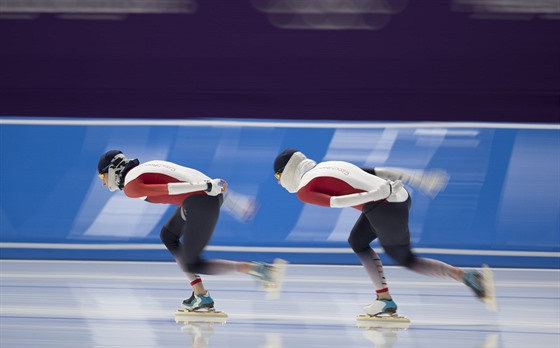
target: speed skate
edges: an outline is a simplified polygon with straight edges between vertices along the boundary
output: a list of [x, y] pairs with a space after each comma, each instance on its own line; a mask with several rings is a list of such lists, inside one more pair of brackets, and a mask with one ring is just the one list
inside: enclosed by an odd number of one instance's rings
[[288, 262], [285, 260], [278, 258], [273, 262], [269, 281], [264, 284], [264, 287], [266, 291], [266, 298], [269, 300], [274, 300], [279, 299], [284, 279], [286, 269]]
[[176, 321], [225, 321], [228, 317], [226, 313], [222, 311], [217, 311], [213, 308], [208, 309], [200, 309], [191, 311], [184, 309], [179, 309], [175, 311]]
[[379, 328], [384, 329], [408, 329], [410, 325], [410, 320], [406, 317], [400, 316], [397, 314], [386, 314], [374, 315], [364, 314], [356, 316], [356, 324], [358, 328], [371, 329], [375, 329]]
[[482, 300], [486, 305], [486, 307], [489, 311], [496, 312], [498, 311], [498, 308], [496, 296], [495, 285], [493, 277], [493, 273], [491, 269], [486, 265], [482, 265], [482, 271], [483, 279], [485, 290], [485, 294]]

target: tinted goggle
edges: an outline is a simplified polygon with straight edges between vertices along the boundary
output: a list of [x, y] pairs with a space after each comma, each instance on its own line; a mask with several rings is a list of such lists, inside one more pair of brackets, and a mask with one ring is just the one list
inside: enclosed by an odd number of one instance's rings
[[99, 178], [102, 180], [103, 180], [108, 173], [108, 170], [111, 164], [108, 165], [102, 169], [100, 173], [98, 173]]
[[277, 180], [280, 180], [282, 173], [285, 167], [282, 168], [275, 173], [274, 176]]

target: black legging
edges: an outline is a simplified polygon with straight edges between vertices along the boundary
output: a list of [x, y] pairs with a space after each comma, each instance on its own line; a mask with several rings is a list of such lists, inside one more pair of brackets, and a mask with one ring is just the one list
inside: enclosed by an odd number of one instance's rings
[[411, 250], [410, 243], [410, 235], [408, 223], [409, 219], [409, 212], [411, 205], [411, 199], [410, 197], [404, 202], [400, 203], [376, 202], [372, 202], [365, 205], [362, 213], [351, 231], [348, 241], [351, 247], [356, 254], [364, 252], [370, 248], [370, 244], [378, 237], [382, 247], [387, 254], [400, 265], [406, 267], [410, 268], [414, 261], [415, 257]]
[[160, 234], [160, 238], [180, 266], [184, 272], [205, 274], [206, 263], [200, 256], [203, 250], [209, 242], [212, 236], [219, 217], [220, 209], [223, 202], [223, 195], [211, 196], [204, 194], [188, 196], [180, 207], [175, 211], [171, 217], [162, 228]]

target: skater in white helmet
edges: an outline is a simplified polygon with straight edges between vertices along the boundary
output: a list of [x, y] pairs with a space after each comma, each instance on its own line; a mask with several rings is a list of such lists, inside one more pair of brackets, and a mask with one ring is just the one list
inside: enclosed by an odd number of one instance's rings
[[380, 258], [370, 245], [377, 238], [385, 252], [400, 265], [418, 273], [438, 277], [448, 277], [464, 283], [473, 290], [477, 297], [484, 299], [487, 294], [482, 274], [474, 270], [464, 270], [436, 260], [418, 257], [411, 250], [409, 227], [409, 212], [411, 205], [411, 197], [401, 182], [414, 186], [428, 194], [433, 196], [446, 186], [448, 177], [443, 171], [424, 172], [410, 171], [394, 168], [361, 168], [348, 162], [338, 161], [329, 161], [318, 163], [306, 157], [302, 152], [288, 148], [278, 155], [274, 162], [274, 174], [280, 185], [291, 193], [295, 193], [302, 202], [327, 207], [337, 208], [352, 207], [362, 212], [350, 233], [348, 240], [349, 244], [360, 260], [375, 287], [376, 297], [373, 303], [364, 308], [366, 314], [371, 316], [396, 315], [397, 307], [389, 291]]
[[214, 302], [205, 288], [199, 274], [213, 275], [240, 272], [250, 274], [258, 278], [266, 289], [276, 286], [276, 270], [274, 265], [257, 262], [237, 262], [225, 260], [208, 260], [201, 258], [201, 253], [210, 241], [219, 217], [220, 209], [223, 202], [223, 195], [227, 189], [227, 182], [222, 179], [212, 179], [199, 171], [170, 162], [156, 160], [140, 164], [139, 159], [128, 159], [120, 150], [111, 150], [101, 155], [98, 164], [98, 174], [103, 184], [111, 191], [122, 190], [129, 198], [140, 198], [151, 203], [171, 204], [179, 206], [161, 229], [160, 238], [189, 280], [192, 287], [192, 295], [181, 303], [187, 312], [205, 309], [214, 310]]

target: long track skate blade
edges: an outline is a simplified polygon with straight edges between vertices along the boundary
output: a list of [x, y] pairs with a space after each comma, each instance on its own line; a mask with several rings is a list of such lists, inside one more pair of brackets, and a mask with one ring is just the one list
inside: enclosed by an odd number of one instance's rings
[[357, 322], [357, 326], [361, 328], [377, 328], [375, 327], [384, 328], [396, 328], [405, 329], [410, 326], [410, 322], [409, 318], [397, 315], [385, 316], [373, 316], [365, 314], [366, 315], [358, 315], [356, 318]]
[[178, 323], [186, 324], [203, 323], [208, 323], [225, 324], [227, 321], [227, 317], [220, 317], [202, 316], [198, 316], [176, 315], [175, 318], [175, 322]]
[[228, 317], [226, 313], [222, 311], [209, 310], [207, 311], [190, 311], [183, 309], [179, 309], [175, 311], [175, 316], [177, 317], [192, 318], [209, 319], [211, 318], [224, 319]]
[[271, 285], [266, 287], [266, 298], [270, 300], [275, 300], [279, 298], [283, 284], [284, 278], [285, 273], [288, 262], [285, 260], [278, 258], [274, 260], [272, 265], [274, 270], [272, 274], [272, 278]]
[[483, 275], [483, 280], [485, 288], [485, 297], [481, 299], [485, 302], [485, 303], [488, 310], [493, 312], [497, 312], [498, 310], [497, 300], [496, 297], [495, 284], [492, 270], [486, 265], [482, 265]]

